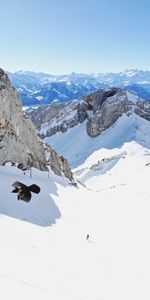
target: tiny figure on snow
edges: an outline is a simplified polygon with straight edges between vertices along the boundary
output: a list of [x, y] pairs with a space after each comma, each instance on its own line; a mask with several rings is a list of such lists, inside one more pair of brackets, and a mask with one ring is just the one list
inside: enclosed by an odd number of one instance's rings
[[90, 243], [92, 243], [92, 240], [91, 242], [90, 237], [88, 233], [86, 236], [86, 240]]
[[86, 239], [87, 240], [89, 240], [89, 234], [87, 234]]

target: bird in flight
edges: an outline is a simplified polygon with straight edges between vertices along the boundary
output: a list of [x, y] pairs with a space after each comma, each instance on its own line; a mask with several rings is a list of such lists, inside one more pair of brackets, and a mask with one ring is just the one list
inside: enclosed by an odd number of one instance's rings
[[16, 181], [11, 185], [15, 188], [11, 191], [14, 193], [17, 193], [17, 198], [18, 200], [22, 200], [26, 202], [29, 202], [30, 201], [32, 196], [31, 192], [38, 194], [40, 191], [40, 187], [35, 184], [29, 185], [31, 186], [26, 186], [26, 185], [18, 181]]

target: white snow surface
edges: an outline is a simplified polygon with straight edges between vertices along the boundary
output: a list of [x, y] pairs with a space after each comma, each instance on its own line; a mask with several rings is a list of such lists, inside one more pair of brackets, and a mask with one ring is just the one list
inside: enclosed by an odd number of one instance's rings
[[140, 144], [149, 148], [150, 148], [150, 122], [145, 120], [133, 113], [128, 116], [125, 114], [118, 119], [113, 126], [101, 133], [98, 137], [92, 138], [86, 133], [86, 120], [85, 122], [67, 130], [67, 132], [63, 133], [60, 132], [50, 137], [45, 138], [45, 142], [46, 142], [60, 154], [64, 156], [69, 162], [70, 166], [74, 168], [84, 163], [87, 158], [95, 151], [101, 148], [111, 149], [116, 148], [120, 148], [125, 142], [136, 141]]
[[[24, 299], [61, 300], [138, 300], [150, 298], [149, 284], [150, 280], [150, 248], [149, 237], [150, 219], [149, 215], [150, 207], [150, 196], [149, 181], [150, 175], [149, 122], [132, 115], [132, 123], [130, 117], [124, 116], [114, 127], [103, 134], [105, 145], [108, 145], [108, 141], [111, 137], [111, 147], [98, 149], [89, 156], [83, 164], [74, 170], [77, 182], [77, 188], [64, 179], [59, 177], [50, 172], [49, 177], [47, 172], [43, 172], [32, 169], [32, 179], [28, 171], [24, 173], [15, 167], [5, 166], [0, 167], [0, 291], [2, 300], [8, 300], [12, 298], [16, 300]], [[33, 194], [31, 201], [27, 203], [17, 200], [16, 194], [11, 193], [12, 183], [17, 180], [29, 185], [33, 183], [38, 184], [41, 188], [40, 194]], [[123, 140], [123, 134], [121, 129], [127, 129]], [[115, 128], [117, 128], [118, 135], [115, 135]], [[120, 142], [114, 138], [121, 138]], [[86, 239], [88, 233], [90, 239]]]

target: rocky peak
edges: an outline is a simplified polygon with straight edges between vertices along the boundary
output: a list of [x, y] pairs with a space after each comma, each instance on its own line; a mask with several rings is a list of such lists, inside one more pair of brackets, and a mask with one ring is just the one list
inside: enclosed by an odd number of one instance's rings
[[48, 170], [48, 165], [56, 174], [61, 176], [63, 174], [70, 179], [72, 179], [72, 174], [70, 169], [66, 160], [58, 155], [50, 146], [44, 144], [37, 136], [36, 131], [32, 122], [22, 111], [22, 106], [20, 101], [19, 96], [15, 89], [10, 85], [9, 79], [2, 69], [0, 69], [0, 165], [5, 164], [6, 161], [10, 161], [13, 163], [17, 163], [22, 168], [26, 169], [32, 166], [39, 169], [44, 170]]
[[129, 113], [134, 112], [138, 115], [150, 121], [150, 101], [144, 101], [139, 98], [135, 95], [123, 89], [117, 88], [112, 88], [108, 90], [99, 90], [83, 97], [81, 99], [61, 104], [49, 105], [39, 108], [38, 110], [34, 110], [31, 114], [32, 120], [36, 125], [36, 120], [40, 120], [38, 130], [39, 128], [39, 134], [44, 138], [48, 136], [52, 136], [58, 132], [65, 132], [70, 128], [76, 126], [80, 123], [85, 121], [88, 135], [92, 137], [96, 137], [103, 131], [113, 125], [120, 116], [124, 113]]
[[101, 106], [104, 101], [108, 98], [115, 95], [120, 89], [118, 88], [113, 88], [111, 89], [106, 91], [102, 89], [99, 90], [89, 95], [84, 97], [84, 101], [88, 104], [88, 109], [93, 110], [91, 111], [96, 112]]
[[[93, 106], [93, 113], [87, 122], [87, 132], [89, 136], [94, 137], [98, 136], [101, 132], [112, 126], [123, 113], [129, 113], [134, 112], [140, 116], [148, 120], [150, 120], [150, 102], [148, 101], [143, 101], [139, 98], [131, 93], [122, 89], [111, 89], [111, 90], [104, 92], [100, 92], [99, 96], [99, 91], [94, 93], [95, 94], [90, 97], [95, 99], [95, 98], [100, 96], [101, 101], [98, 103], [97, 108], [95, 111]], [[87, 97], [84, 101], [88, 101]]]

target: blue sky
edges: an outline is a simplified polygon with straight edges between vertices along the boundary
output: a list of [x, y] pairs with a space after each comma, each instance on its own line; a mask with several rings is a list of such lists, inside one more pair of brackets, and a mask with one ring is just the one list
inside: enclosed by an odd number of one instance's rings
[[54, 0], [0, 0], [0, 57], [1, 67], [6, 70], [18, 70], [22, 69], [26, 70], [41, 71], [53, 74], [61, 74], [75, 72], [91, 73], [112, 72], [117, 72], [126, 69], [150, 69], [150, 0], [88, 0]]

